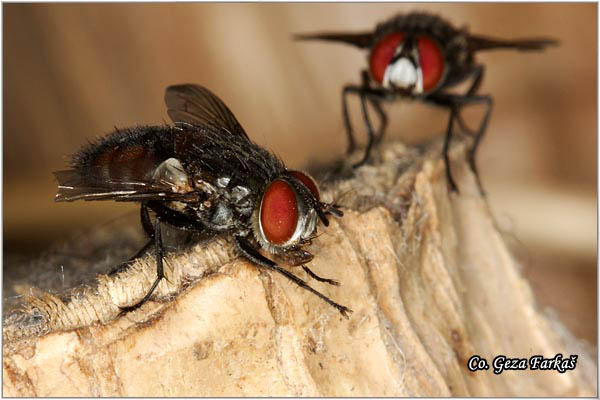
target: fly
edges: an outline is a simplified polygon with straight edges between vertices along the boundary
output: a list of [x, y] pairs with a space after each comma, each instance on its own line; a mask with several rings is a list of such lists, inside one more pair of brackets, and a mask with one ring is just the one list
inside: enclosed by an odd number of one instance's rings
[[[72, 156], [71, 169], [54, 172], [59, 184], [55, 201], [96, 200], [131, 201], [141, 203], [141, 225], [150, 239], [129, 261], [113, 269], [111, 275], [127, 267], [129, 263], [154, 247], [158, 276], [144, 297], [138, 303], [121, 309], [125, 312], [138, 308], [147, 301], [163, 278], [163, 245], [160, 226], [165, 224], [180, 230], [211, 235], [228, 234], [233, 236], [239, 254], [260, 267], [280, 273], [298, 285], [320, 297], [347, 318], [351, 310], [335, 302], [311, 287], [304, 281], [260, 253], [261, 248], [283, 263], [293, 266], [301, 265], [310, 276], [322, 282], [338, 285], [337, 281], [318, 277], [306, 265], [314, 256], [303, 248], [315, 237], [318, 221], [328, 226], [328, 215], [344, 216], [338, 205], [320, 201], [319, 188], [314, 179], [304, 172], [287, 169], [281, 160], [251, 140], [227, 106], [214, 94], [202, 86], [186, 84], [167, 87], [165, 98], [168, 114], [175, 125], [135, 127], [116, 131], [84, 147]], [[149, 210], [155, 214], [153, 222]]]
[[[367, 146], [363, 158], [354, 167], [362, 165], [367, 161], [373, 145], [381, 142], [388, 120], [381, 103], [385, 101], [391, 102], [401, 98], [409, 98], [444, 107], [450, 110], [450, 117], [446, 132], [443, 153], [448, 184], [452, 191], [458, 191], [450, 170], [448, 152], [454, 121], [458, 122], [462, 129], [475, 138], [468, 154], [469, 166], [476, 176], [479, 189], [483, 193], [475, 161], [476, 151], [488, 125], [493, 103], [491, 96], [478, 94], [484, 72], [484, 65], [477, 63], [474, 57], [476, 52], [504, 48], [525, 51], [544, 49], [559, 42], [552, 39], [527, 39], [511, 40], [497, 39], [468, 33], [466, 29], [457, 29], [439, 16], [423, 13], [399, 14], [385, 22], [378, 24], [374, 31], [355, 33], [321, 33], [296, 35], [297, 40], [320, 40], [341, 42], [368, 50], [368, 70], [361, 71], [361, 85], [346, 85], [342, 92], [342, 107], [344, 123], [348, 137], [348, 153], [355, 151], [355, 140], [347, 108], [347, 95], [354, 94], [359, 96], [368, 138]], [[478, 129], [474, 132], [466, 126], [459, 112], [462, 106], [480, 104], [486, 105], [486, 112]], [[381, 120], [377, 136], [374, 132], [367, 109], [367, 103], [371, 104]], [[447, 89], [471, 78], [471, 85], [464, 94], [449, 93]]]

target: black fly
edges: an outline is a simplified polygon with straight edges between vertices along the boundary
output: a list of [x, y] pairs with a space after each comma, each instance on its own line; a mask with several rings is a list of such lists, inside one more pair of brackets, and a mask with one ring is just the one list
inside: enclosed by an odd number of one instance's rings
[[[204, 87], [188, 84], [167, 87], [165, 99], [169, 115], [175, 126], [142, 126], [116, 131], [84, 147], [73, 156], [70, 170], [54, 172], [60, 186], [55, 201], [94, 200], [134, 201], [141, 203], [141, 222], [149, 240], [130, 261], [135, 259], [154, 246], [157, 266], [157, 278], [142, 300], [122, 311], [133, 310], [147, 301], [163, 277], [163, 245], [161, 237], [161, 223], [179, 229], [199, 233], [232, 235], [241, 255], [263, 268], [276, 271], [323, 299], [347, 317], [351, 310], [334, 302], [259, 252], [260, 247], [286, 264], [303, 267], [313, 278], [336, 285], [336, 281], [318, 277], [306, 265], [314, 256], [302, 248], [315, 236], [318, 219], [327, 227], [328, 215], [343, 216], [337, 205], [321, 202], [317, 183], [306, 173], [287, 169], [281, 160], [251, 141], [232, 113], [220, 99]], [[126, 267], [129, 262], [114, 269], [112, 274]], [[153, 223], [149, 211], [155, 214]]]
[[[359, 96], [368, 136], [367, 148], [362, 159], [355, 167], [366, 163], [373, 144], [381, 141], [387, 124], [387, 117], [381, 105], [381, 101], [393, 101], [402, 97], [416, 99], [450, 109], [450, 119], [447, 127], [443, 153], [446, 166], [447, 179], [451, 190], [458, 191], [449, 168], [448, 150], [454, 121], [458, 122], [463, 129], [475, 137], [468, 155], [469, 164], [476, 176], [479, 188], [483, 192], [475, 162], [475, 153], [487, 126], [492, 107], [492, 96], [477, 94], [483, 77], [484, 65], [475, 62], [474, 54], [479, 51], [506, 48], [521, 50], [541, 50], [558, 42], [551, 39], [504, 40], [469, 34], [466, 29], [457, 29], [440, 17], [424, 13], [410, 13], [398, 15], [378, 25], [374, 31], [358, 33], [323, 33], [296, 35], [297, 40], [319, 40], [343, 42], [369, 51], [369, 70], [362, 70], [362, 81], [360, 85], [348, 85], [343, 88], [342, 99], [343, 116], [349, 142], [348, 153], [355, 150], [355, 141], [347, 107], [347, 95], [353, 93]], [[459, 113], [461, 107], [469, 104], [485, 104], [486, 113], [478, 129], [474, 132], [467, 128]], [[371, 104], [379, 116], [381, 122], [378, 134], [374, 133], [367, 109], [367, 101]], [[451, 94], [446, 89], [472, 78], [472, 84], [464, 94]]]

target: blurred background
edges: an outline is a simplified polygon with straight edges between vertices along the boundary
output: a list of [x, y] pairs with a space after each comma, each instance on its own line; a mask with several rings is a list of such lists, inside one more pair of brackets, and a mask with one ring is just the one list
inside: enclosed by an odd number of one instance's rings
[[[111, 203], [53, 203], [56, 185], [51, 172], [66, 167], [67, 157], [88, 140], [119, 127], [168, 122], [162, 96], [167, 85], [194, 81], [210, 88], [232, 109], [253, 140], [280, 155], [291, 167], [302, 167], [311, 162], [328, 162], [342, 156], [346, 145], [341, 113], [341, 86], [359, 82], [359, 71], [366, 67], [366, 54], [348, 45], [291, 41], [292, 33], [328, 30], [368, 30], [397, 13], [418, 9], [439, 13], [458, 27], [468, 26], [472, 32], [505, 38], [549, 36], [560, 39], [561, 45], [543, 53], [489, 52], [477, 56], [487, 69], [480, 93], [492, 93], [495, 103], [490, 124], [478, 156], [481, 174], [492, 209], [504, 234], [520, 260], [542, 307], [551, 307], [577, 336], [596, 346], [597, 340], [597, 4], [450, 4], [168, 4], [3, 4], [3, 83], [4, 270], [16, 269], [51, 245], [122, 215], [135, 215], [135, 206]], [[414, 143], [438, 136], [446, 127], [448, 112], [419, 103], [386, 104], [390, 122], [387, 139], [401, 139]], [[358, 102], [351, 104], [358, 124]]]

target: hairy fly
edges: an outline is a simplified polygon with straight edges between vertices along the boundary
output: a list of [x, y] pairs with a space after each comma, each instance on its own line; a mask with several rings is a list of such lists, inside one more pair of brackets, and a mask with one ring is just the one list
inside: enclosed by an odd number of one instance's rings
[[279, 272], [300, 286], [316, 294], [347, 317], [351, 310], [333, 301], [311, 287], [307, 283], [262, 254], [262, 249], [283, 263], [294, 266], [300, 265], [314, 278], [334, 285], [336, 281], [318, 277], [306, 265], [314, 256], [302, 248], [315, 237], [318, 220], [328, 226], [328, 215], [343, 216], [337, 205], [321, 202], [317, 183], [304, 172], [287, 169], [281, 160], [251, 140], [232, 113], [218, 97], [202, 86], [186, 84], [168, 87], [165, 96], [168, 113], [175, 125], [135, 127], [116, 131], [84, 147], [73, 156], [70, 169], [54, 172], [60, 186], [55, 201], [94, 200], [132, 201], [141, 203], [141, 223], [150, 240], [129, 261], [114, 269], [112, 274], [128, 267], [128, 263], [154, 247], [157, 267], [157, 278], [142, 300], [122, 310], [131, 311], [148, 300], [163, 277], [163, 245], [160, 225], [166, 224], [177, 229], [210, 235], [227, 234], [234, 236], [239, 254], [261, 267]]
[[[451, 190], [456, 192], [457, 188], [449, 168], [448, 152], [454, 121], [458, 122], [462, 129], [475, 138], [468, 155], [469, 164], [476, 176], [479, 188], [483, 192], [475, 162], [475, 153], [487, 126], [492, 108], [492, 96], [478, 94], [484, 72], [484, 65], [475, 62], [475, 53], [494, 49], [541, 50], [558, 42], [551, 39], [532, 39], [506, 40], [471, 34], [465, 29], [457, 29], [441, 17], [425, 13], [414, 12], [398, 15], [377, 25], [374, 31], [353, 33], [337, 32], [296, 35], [297, 40], [320, 40], [341, 42], [368, 50], [368, 69], [361, 72], [361, 84], [344, 86], [342, 93], [342, 111], [348, 139], [348, 153], [355, 151], [355, 141], [347, 107], [347, 94], [359, 95], [368, 138], [368, 142], [363, 158], [355, 167], [362, 165], [367, 161], [373, 144], [380, 142], [387, 124], [387, 117], [381, 105], [383, 101], [394, 101], [400, 98], [409, 98], [444, 107], [450, 110], [450, 117], [446, 132], [443, 154], [446, 166], [447, 181]], [[486, 105], [486, 112], [477, 130], [473, 131], [466, 126], [459, 112], [462, 106], [480, 104]], [[366, 104], [370, 103], [379, 116], [380, 127], [375, 135]], [[448, 88], [471, 79], [471, 84], [464, 94], [449, 93]]]

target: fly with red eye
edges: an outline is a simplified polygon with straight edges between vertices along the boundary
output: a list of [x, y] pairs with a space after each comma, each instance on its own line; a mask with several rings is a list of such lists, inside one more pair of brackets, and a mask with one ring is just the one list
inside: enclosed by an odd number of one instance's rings
[[227, 234], [233, 237], [240, 255], [261, 267], [280, 273], [325, 301], [347, 318], [351, 310], [335, 302], [310, 286], [304, 281], [261, 253], [260, 249], [288, 265], [301, 266], [312, 278], [334, 285], [338, 282], [320, 277], [305, 266], [314, 256], [303, 248], [316, 236], [318, 220], [328, 227], [330, 215], [344, 216], [337, 205], [322, 202], [316, 181], [304, 172], [287, 169], [280, 159], [250, 140], [233, 114], [217, 96], [202, 86], [186, 84], [167, 87], [165, 99], [169, 114], [175, 125], [143, 126], [116, 131], [84, 147], [73, 156], [71, 169], [54, 172], [60, 186], [55, 201], [96, 200], [133, 201], [141, 203], [141, 223], [150, 240], [130, 260], [116, 267], [110, 274], [118, 273], [129, 267], [132, 261], [154, 248], [157, 267], [157, 277], [144, 297], [132, 306], [122, 307], [123, 312], [134, 310], [148, 300], [164, 276], [162, 230], [163, 225], [208, 237]]
[[[454, 122], [458, 123], [464, 132], [473, 136], [473, 143], [468, 153], [469, 166], [475, 174], [480, 191], [483, 192], [475, 161], [476, 152], [488, 124], [493, 104], [491, 96], [478, 94], [484, 72], [484, 65], [476, 63], [474, 56], [479, 51], [498, 49], [514, 49], [522, 51], [542, 50], [559, 42], [552, 39], [530, 39], [510, 40], [496, 39], [468, 33], [466, 29], [457, 29], [439, 16], [423, 13], [411, 13], [398, 15], [378, 25], [374, 31], [358, 33], [323, 33], [295, 35], [297, 40], [318, 40], [342, 42], [369, 51], [369, 69], [361, 71], [361, 85], [346, 85], [342, 92], [342, 112], [348, 138], [348, 154], [355, 150], [356, 144], [347, 106], [347, 96], [352, 93], [359, 97], [368, 140], [363, 157], [354, 167], [358, 167], [367, 162], [373, 145], [380, 142], [384, 134], [388, 120], [381, 103], [394, 101], [400, 98], [409, 98], [450, 109], [450, 119], [446, 130], [443, 152], [449, 189], [457, 192], [457, 187], [450, 171], [448, 153]], [[462, 107], [479, 103], [487, 107], [484, 116], [477, 130], [473, 131], [466, 126], [460, 114]], [[470, 79], [471, 84], [464, 94], [449, 93], [447, 89]], [[373, 129], [368, 110], [369, 103], [381, 119], [377, 133]]]
[[[414, 87], [405, 88], [416, 92], [414, 93], [426, 93], [432, 91], [441, 83], [443, 74], [445, 69], [445, 61], [441, 50], [438, 44], [433, 40], [425, 36], [419, 36], [416, 40], [417, 44], [415, 49], [417, 55], [411, 60], [410, 51], [397, 51], [400, 45], [404, 43], [404, 34], [398, 33], [390, 33], [378, 42], [373, 49], [370, 55], [370, 72], [373, 79], [378, 85], [389, 85], [399, 91], [403, 89], [394, 83], [394, 79], [390, 76], [392, 73], [389, 67], [400, 59], [404, 53], [408, 54], [410, 63], [411, 61], [421, 71], [411, 83]], [[406, 49], [411, 49], [407, 45]]]
[[316, 183], [313, 178], [301, 171], [286, 171], [286, 176], [274, 180], [265, 190], [258, 212], [259, 216], [256, 220], [259, 224], [254, 233], [259, 233], [258, 241], [263, 243], [268, 250], [270, 246], [285, 247], [303, 240], [308, 240], [314, 230], [317, 215], [326, 227], [329, 223], [326, 214], [333, 214], [340, 217], [343, 215], [336, 205], [320, 203], [320, 194]]

